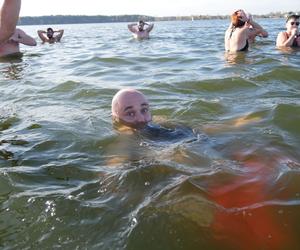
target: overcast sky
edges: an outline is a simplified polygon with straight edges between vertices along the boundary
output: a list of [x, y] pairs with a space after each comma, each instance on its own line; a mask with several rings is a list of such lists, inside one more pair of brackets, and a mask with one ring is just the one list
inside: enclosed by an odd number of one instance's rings
[[[232, 0], [146, 0], [77, 0], [22, 0], [21, 16], [60, 15], [110, 15], [133, 14], [138, 14], [156, 16], [185, 15], [198, 15], [202, 14], [217, 15], [229, 15], [233, 10], [241, 8], [245, 9], [248, 12], [255, 14], [265, 14], [276, 11], [295, 11], [300, 8], [299, 0], [286, 0], [282, 1], [270, 0], [238, 0], [240, 1]], [[3, 0], [0, 0], [2, 5]]]

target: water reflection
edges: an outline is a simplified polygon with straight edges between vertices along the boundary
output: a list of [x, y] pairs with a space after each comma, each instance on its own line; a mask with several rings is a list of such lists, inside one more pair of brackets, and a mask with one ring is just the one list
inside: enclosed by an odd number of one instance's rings
[[[18, 53], [13, 55], [0, 58], [0, 62], [1, 68], [0, 66], [0, 71], [5, 79], [14, 80], [19, 80], [23, 78], [23, 74], [22, 73], [24, 69], [24, 65], [22, 57], [23, 57], [23, 54], [22, 53]], [[3, 64], [3, 68], [2, 66]]]
[[[293, 162], [294, 160], [282, 155], [275, 149], [271, 148], [269, 154], [276, 157], [271, 157], [255, 152], [240, 152], [234, 156], [241, 164], [243, 171], [240, 175], [233, 176], [232, 179], [225, 180], [219, 187], [215, 185], [211, 188], [210, 193], [212, 200], [220, 206], [216, 213], [212, 227], [219, 241], [229, 245], [236, 249], [257, 249], [266, 247], [268, 249], [293, 249], [296, 243], [296, 236], [293, 232], [293, 225], [291, 216], [285, 215], [283, 220], [282, 215], [287, 209], [283, 204], [286, 197], [278, 197], [274, 198], [274, 194], [278, 192], [277, 181], [279, 177], [282, 166], [288, 162]], [[251, 235], [255, 237], [248, 237]], [[283, 187], [278, 188], [283, 189]]]
[[229, 64], [233, 65], [236, 64], [241, 64], [246, 63], [246, 53], [244, 52], [225, 52], [224, 57], [225, 57], [225, 61]]

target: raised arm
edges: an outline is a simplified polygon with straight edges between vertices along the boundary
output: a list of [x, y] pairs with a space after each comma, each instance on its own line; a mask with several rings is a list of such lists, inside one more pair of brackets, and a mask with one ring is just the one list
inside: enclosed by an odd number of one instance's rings
[[59, 33], [59, 34], [55, 36], [56, 41], [60, 41], [64, 33], [64, 31], [62, 28], [61, 30], [55, 31], [55, 33]]
[[48, 38], [44, 35], [47, 34], [46, 31], [40, 30], [37, 31], [39, 37], [43, 42], [47, 42], [48, 40]]
[[249, 38], [254, 40], [255, 36], [260, 35], [263, 37], [268, 37], [268, 33], [267, 31], [263, 29], [264, 28], [252, 19], [251, 15], [249, 16], [248, 25], [249, 23], [252, 27], [252, 28], [249, 32]]
[[128, 28], [132, 33], [136, 33], [136, 25], [138, 24], [135, 23], [131, 23], [133, 24], [128, 24]]
[[20, 29], [16, 29], [14, 35], [9, 39], [19, 43], [21, 43], [25, 45], [32, 46], [36, 46], [37, 43], [36, 43], [35, 39], [28, 35], [22, 30]]
[[151, 32], [154, 26], [154, 24], [148, 24], [148, 26], [145, 30], [149, 33]]
[[0, 44], [8, 40], [13, 34], [15, 30], [17, 22], [18, 22], [19, 15], [21, 4], [21, 0], [4, 0], [4, 2], [2, 8], [0, 12]]

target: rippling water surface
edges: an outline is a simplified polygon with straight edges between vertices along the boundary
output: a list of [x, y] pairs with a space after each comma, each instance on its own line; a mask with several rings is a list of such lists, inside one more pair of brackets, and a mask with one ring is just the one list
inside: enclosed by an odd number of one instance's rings
[[[259, 20], [269, 31], [269, 38], [258, 40], [247, 54], [225, 55], [222, 36], [228, 24], [225, 20], [184, 22], [157, 22], [150, 39], [145, 41], [137, 41], [131, 38], [125, 23], [109, 24], [65, 25], [65, 35], [59, 44], [38, 44], [36, 48], [21, 47], [24, 54], [21, 59], [9, 59], [0, 61], [0, 246], [4, 249], [162, 249], [299, 249], [300, 212], [300, 84], [299, 50], [281, 51], [274, 47], [277, 33], [284, 28], [284, 20]], [[154, 121], [168, 127], [178, 125], [194, 129], [196, 140], [154, 140], [138, 135], [120, 135], [112, 128], [110, 112], [111, 97], [122, 87], [134, 87], [144, 92], [150, 99]], [[25, 26], [24, 30], [37, 38], [36, 30], [47, 27]]]

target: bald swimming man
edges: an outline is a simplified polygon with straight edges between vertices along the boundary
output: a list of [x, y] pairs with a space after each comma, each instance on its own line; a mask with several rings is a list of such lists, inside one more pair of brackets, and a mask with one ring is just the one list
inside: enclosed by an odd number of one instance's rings
[[149, 108], [149, 103], [147, 99], [144, 94], [137, 90], [133, 89], [122, 89], [116, 93], [112, 100], [112, 113], [113, 121], [118, 123], [132, 128], [136, 128], [136, 129], [145, 127], [150, 121], [151, 123], [152, 117]]
[[151, 123], [152, 119], [149, 102], [145, 95], [141, 92], [135, 89], [131, 88], [126, 88], [121, 90], [116, 93], [112, 100], [112, 117], [115, 128], [117, 128], [119, 132], [132, 130], [131, 131], [135, 132], [140, 133], [141, 136], [151, 140], [166, 141], [179, 141], [183, 140], [188, 139], [188, 141], [196, 139], [198, 135], [194, 133], [192, 129], [184, 126], [171, 126], [171, 128], [166, 128], [159, 125]]

